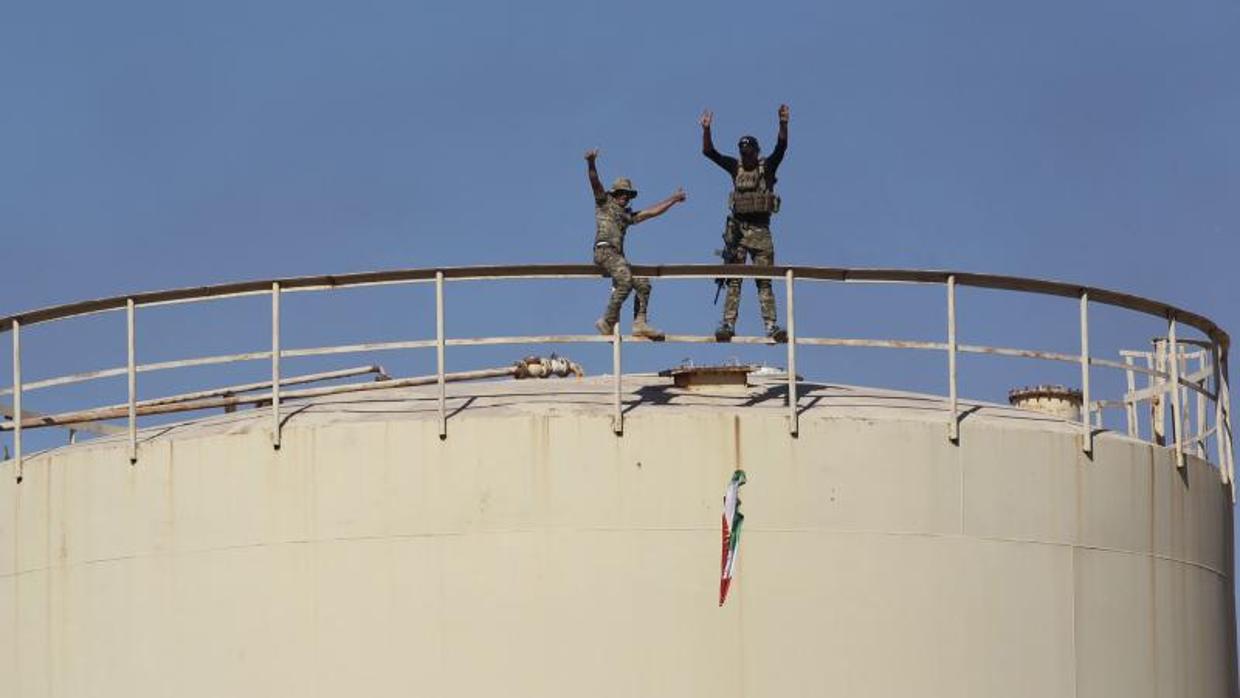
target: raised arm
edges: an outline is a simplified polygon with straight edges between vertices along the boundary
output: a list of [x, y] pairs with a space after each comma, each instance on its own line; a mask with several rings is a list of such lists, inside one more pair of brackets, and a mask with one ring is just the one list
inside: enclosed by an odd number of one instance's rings
[[599, 178], [596, 168], [596, 160], [599, 153], [598, 149], [590, 149], [585, 154], [585, 158], [588, 164], [588, 176], [592, 190], [596, 200], [605, 197], [606, 192]]
[[705, 110], [700, 118], [699, 122], [702, 127], [702, 153], [730, 174], [734, 174], [737, 164], [736, 159], [721, 154], [714, 148], [711, 130], [711, 126], [713, 122], [713, 112]]
[[646, 209], [639, 211], [635, 216], [634, 223], [639, 223], [661, 215], [671, 208], [677, 203], [685, 201], [687, 196], [682, 188], [678, 188], [671, 196]]
[[779, 123], [779, 128], [777, 142], [773, 150], [766, 160], [766, 169], [769, 176], [773, 177], [775, 172], [783, 158], [787, 147], [788, 137], [788, 124], [790, 113], [789, 107], [785, 104], [781, 104], [778, 111]]

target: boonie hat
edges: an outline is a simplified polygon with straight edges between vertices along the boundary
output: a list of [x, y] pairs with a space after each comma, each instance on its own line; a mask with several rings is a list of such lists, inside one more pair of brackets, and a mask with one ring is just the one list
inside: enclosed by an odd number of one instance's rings
[[618, 177], [612, 184], [610, 192], [614, 194], [623, 193], [627, 193], [636, 199], [637, 191], [632, 184], [631, 180], [625, 177]]

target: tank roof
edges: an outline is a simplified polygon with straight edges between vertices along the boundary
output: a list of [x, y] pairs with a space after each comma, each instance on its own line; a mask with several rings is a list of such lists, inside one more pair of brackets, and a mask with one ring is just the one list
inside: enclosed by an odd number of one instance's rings
[[[609, 374], [580, 379], [540, 380], [494, 380], [447, 384], [448, 433], [453, 421], [471, 418], [524, 415], [609, 417], [613, 411], [614, 383]], [[751, 374], [751, 385], [739, 391], [732, 385], [717, 390], [676, 388], [670, 377], [644, 374], [624, 374], [621, 397], [626, 419], [662, 412], [726, 412], [756, 416], [785, 416], [786, 376]], [[944, 425], [948, 401], [942, 396], [870, 387], [802, 381], [797, 384], [801, 419], [893, 420]], [[286, 428], [311, 427], [353, 422], [435, 420], [438, 416], [437, 388], [433, 385], [374, 390], [286, 402], [283, 407]], [[257, 408], [142, 428], [139, 440], [148, 442], [270, 429], [270, 408]], [[968, 422], [1001, 422], [1004, 428], [1030, 429], [1068, 433], [1079, 433], [1079, 423], [1001, 404], [961, 399], [960, 411]], [[81, 448], [123, 441], [124, 436], [106, 436], [61, 448]]]

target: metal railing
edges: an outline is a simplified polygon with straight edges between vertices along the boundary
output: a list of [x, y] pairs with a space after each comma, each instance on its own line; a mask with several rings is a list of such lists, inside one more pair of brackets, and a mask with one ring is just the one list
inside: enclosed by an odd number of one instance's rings
[[[784, 281], [787, 324], [787, 417], [790, 434], [798, 432], [797, 348], [801, 346], [869, 347], [946, 351], [948, 360], [947, 438], [957, 443], [960, 437], [957, 358], [960, 353], [986, 354], [1079, 364], [1083, 404], [1080, 431], [1081, 449], [1090, 454], [1102, 409], [1123, 408], [1128, 419], [1128, 435], [1140, 438], [1135, 407], [1143, 401], [1151, 404], [1151, 440], [1166, 446], [1162, 423], [1166, 403], [1170, 402], [1177, 467], [1185, 467], [1185, 446], [1195, 444], [1197, 455], [1204, 457], [1206, 440], [1213, 435], [1220, 478], [1234, 489], [1234, 458], [1228, 376], [1229, 335], [1206, 317], [1163, 303], [1105, 289], [1045, 280], [961, 272], [889, 269], [851, 269], [795, 266], [669, 265], [632, 267], [635, 276], [665, 279], [761, 278]], [[273, 448], [280, 447], [282, 398], [295, 396], [280, 389], [291, 381], [282, 375], [280, 359], [435, 347], [439, 437], [447, 438], [445, 353], [448, 347], [540, 343], [610, 343], [613, 363], [613, 430], [623, 435], [622, 384], [622, 346], [635, 338], [621, 336], [618, 323], [612, 336], [566, 335], [448, 338], [444, 330], [444, 299], [446, 283], [498, 279], [599, 278], [598, 268], [590, 265], [526, 265], [394, 270], [331, 276], [308, 276], [149, 292], [62, 305], [0, 318], [0, 332], [11, 333], [14, 384], [0, 393], [12, 396], [12, 416], [0, 428], [13, 431], [15, 477], [20, 481], [23, 467], [22, 429], [90, 423], [117, 416], [101, 409], [32, 417], [22, 411], [23, 394], [35, 390], [125, 375], [129, 392], [125, 412], [130, 462], [138, 461], [137, 423], [140, 416], [171, 411], [137, 399], [137, 375], [146, 372], [256, 360], [271, 361], [270, 393], [260, 399], [271, 404]], [[384, 342], [288, 349], [281, 345], [281, 296], [286, 293], [382, 285], [423, 283], [434, 285], [436, 325], [435, 339]], [[940, 284], [946, 289], [946, 342], [797, 336], [795, 316], [795, 288], [798, 281]], [[137, 308], [268, 294], [271, 300], [271, 350], [142, 364], [136, 363]], [[1078, 299], [1080, 354], [1074, 354], [958, 343], [956, 295], [960, 286]], [[123, 309], [126, 320], [128, 365], [23, 383], [21, 335], [25, 326]], [[1122, 362], [1099, 358], [1090, 352], [1089, 310], [1092, 303], [1113, 306], [1163, 319], [1167, 322], [1166, 338], [1159, 338], [1154, 352], [1121, 352]], [[1092, 366], [1125, 371], [1128, 390], [1121, 400], [1092, 400], [1090, 379]], [[1196, 435], [1184, 434], [1187, 393], [1197, 393]], [[714, 336], [668, 335], [664, 343], [714, 343]], [[1205, 340], [1179, 340], [1176, 333], [1183, 324], [1200, 331]], [[772, 340], [760, 337], [734, 337], [733, 344], [773, 344]], [[1139, 373], [1147, 376], [1147, 387], [1137, 390], [1134, 377]], [[1197, 352], [1182, 351], [1181, 344], [1199, 347]], [[1189, 361], [1197, 361], [1197, 371], [1187, 373]], [[1213, 404], [1213, 427], [1207, 402]], [[1145, 357], [1145, 367], [1133, 360]]]

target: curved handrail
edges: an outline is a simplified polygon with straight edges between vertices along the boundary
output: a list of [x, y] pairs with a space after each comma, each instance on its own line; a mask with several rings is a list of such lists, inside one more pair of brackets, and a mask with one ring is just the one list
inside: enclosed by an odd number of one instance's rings
[[[1203, 455], [1206, 437], [1216, 435], [1221, 477], [1230, 484], [1233, 471], [1227, 369], [1229, 335], [1207, 317], [1165, 303], [1103, 288], [1042, 279], [938, 270], [860, 269], [800, 266], [694, 265], [633, 266], [636, 276], [667, 279], [756, 278], [779, 279], [785, 281], [788, 325], [788, 400], [790, 433], [797, 434], [795, 365], [797, 345], [848, 346], [946, 350], [949, 358], [948, 434], [951, 440], [959, 439], [956, 357], [958, 353], [978, 353], [1080, 363], [1083, 403], [1081, 433], [1083, 450], [1092, 451], [1094, 413], [1108, 407], [1124, 407], [1128, 412], [1129, 433], [1134, 436], [1135, 403], [1171, 394], [1177, 465], [1184, 466], [1184, 444], [1194, 441]], [[623, 414], [620, 406], [621, 336], [574, 335], [531, 337], [446, 338], [443, 327], [443, 286], [446, 281], [601, 277], [598, 267], [584, 264], [542, 264], [411, 269], [280, 278], [145, 292], [53, 306], [0, 318], [0, 332], [11, 331], [14, 350], [14, 389], [0, 391], [14, 396], [12, 415], [23, 415], [19, 327], [109, 311], [127, 310], [129, 362], [124, 369], [108, 369], [35, 381], [28, 386], [32, 389], [125, 374], [129, 376], [128, 428], [131, 460], [136, 460], [137, 404], [135, 382], [138, 372], [268, 358], [272, 363], [271, 394], [265, 399], [272, 405], [273, 445], [280, 448], [280, 426], [281, 358], [413, 348], [437, 348], [440, 436], [446, 436], [444, 349], [450, 346], [527, 343], [609, 342], [613, 345], [614, 418], [617, 435], [622, 433]], [[436, 292], [436, 339], [294, 349], [280, 347], [279, 314], [281, 293], [407, 283], [434, 283]], [[937, 284], [947, 286], [948, 337], [946, 342], [799, 337], [794, 332], [793, 281]], [[250, 295], [270, 295], [272, 302], [272, 349], [266, 351], [138, 365], [135, 359], [134, 312], [137, 307], [213, 300]], [[955, 290], [963, 286], [1078, 299], [1080, 306], [1080, 355], [1021, 349], [958, 344], [956, 337]], [[1166, 367], [1136, 366], [1128, 356], [1123, 364], [1090, 355], [1087, 307], [1094, 302], [1162, 318], [1168, 322], [1167, 352], [1158, 348], [1158, 360], [1173, 356]], [[1090, 399], [1090, 366], [1100, 366], [1127, 371], [1128, 389], [1123, 401]], [[1177, 349], [1176, 324], [1188, 325], [1202, 332], [1210, 341], [1183, 340], [1210, 353], [1210, 367], [1202, 357], [1199, 371], [1184, 376], [1180, 367], [1186, 356]], [[1180, 387], [1198, 393], [1198, 432], [1195, 437], [1182, 433]], [[0, 428], [13, 428], [19, 481], [22, 461], [21, 432], [26, 416], [15, 416]], [[715, 338], [669, 334], [667, 342], [712, 342]], [[1215, 402], [1215, 427], [1207, 429], [1203, 400]], [[40, 418], [47, 424], [87, 418], [81, 413]], [[1151, 387], [1136, 391], [1132, 378], [1139, 372], [1150, 376]], [[765, 338], [735, 337], [737, 343], [770, 342]], [[1213, 391], [1206, 390], [1206, 381], [1212, 378]]]
[[[861, 269], [803, 266], [776, 266], [759, 269], [753, 266], [684, 264], [680, 265], [633, 265], [634, 276], [657, 278], [710, 278], [726, 276], [741, 277], [782, 278], [791, 270], [797, 278], [830, 281], [871, 281], [901, 283], [945, 283], [954, 276], [956, 285], [1075, 298], [1086, 292], [1092, 302], [1128, 309], [1164, 319], [1173, 318], [1200, 331], [1227, 350], [1230, 344], [1230, 336], [1209, 318], [1176, 306], [1135, 295], [1093, 286], [1025, 277], [939, 270]], [[433, 282], [439, 272], [447, 280], [556, 277], [561, 278], [599, 278], [598, 267], [586, 264], [537, 264], [405, 269], [330, 275], [318, 275], [239, 282], [153, 291], [84, 301], [31, 310], [0, 318], [0, 333], [11, 329], [14, 319], [25, 325], [125, 308], [131, 299], [138, 306], [269, 293], [273, 283], [278, 283], [284, 292], [410, 282]]]

